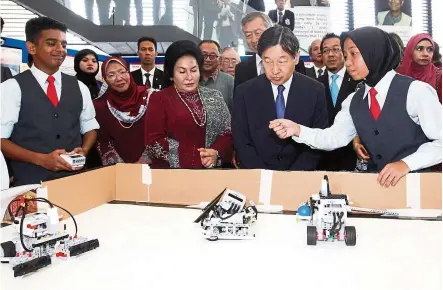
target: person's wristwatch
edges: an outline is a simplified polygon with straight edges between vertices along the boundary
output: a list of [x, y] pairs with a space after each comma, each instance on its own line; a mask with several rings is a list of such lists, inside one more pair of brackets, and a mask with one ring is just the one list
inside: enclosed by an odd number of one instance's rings
[[215, 149], [216, 153], [216, 162], [214, 166], [215, 167], [220, 167], [222, 165], [222, 161], [218, 151], [216, 150]]

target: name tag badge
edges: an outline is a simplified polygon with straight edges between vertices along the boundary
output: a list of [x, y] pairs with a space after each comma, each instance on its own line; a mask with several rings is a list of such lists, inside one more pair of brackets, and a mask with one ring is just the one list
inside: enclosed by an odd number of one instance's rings
[[285, 22], [286, 25], [290, 25], [290, 20], [288, 19], [286, 19]]

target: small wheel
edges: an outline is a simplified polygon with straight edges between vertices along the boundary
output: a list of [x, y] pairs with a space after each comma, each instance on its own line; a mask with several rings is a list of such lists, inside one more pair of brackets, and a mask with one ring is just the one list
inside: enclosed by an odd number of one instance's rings
[[207, 238], [207, 240], [212, 241], [217, 241], [218, 239], [218, 237], [216, 236], [211, 236]]
[[346, 226], [345, 229], [345, 237], [344, 237], [346, 245], [349, 246], [355, 246], [356, 244], [356, 231], [354, 226]]
[[316, 245], [317, 239], [317, 230], [315, 226], [308, 226], [307, 229], [307, 245]]

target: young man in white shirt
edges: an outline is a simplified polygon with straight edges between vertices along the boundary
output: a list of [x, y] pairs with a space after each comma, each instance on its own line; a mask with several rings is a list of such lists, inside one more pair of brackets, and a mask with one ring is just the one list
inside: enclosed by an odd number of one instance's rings
[[362, 143], [368, 151], [370, 165], [379, 173], [378, 182], [384, 187], [395, 186], [400, 179], [411, 171], [423, 170], [441, 162], [442, 157], [441, 108], [436, 91], [426, 83], [398, 74], [393, 70], [399, 63], [399, 48], [389, 34], [375, 27], [364, 27], [342, 34], [341, 39], [348, 72], [354, 80], [364, 80], [365, 86], [361, 88], [354, 94], [349, 96], [342, 105], [342, 109], [337, 115], [332, 126], [324, 130], [305, 127], [286, 119], [272, 120], [269, 127], [275, 131], [279, 138], [285, 139], [291, 136], [294, 142], [303, 143], [320, 150], [333, 150], [347, 145], [354, 137], [359, 136]]
[[65, 25], [46, 17], [38, 17], [28, 21], [26, 25], [26, 44], [28, 52], [33, 56], [33, 66], [28, 70], [1, 84], [1, 149], [4, 155], [11, 160], [11, 165], [15, 185], [30, 184], [65, 176], [76, 169], [64, 160], [60, 155], [71, 151], [86, 156], [96, 140], [96, 130], [99, 126], [95, 118], [95, 112], [88, 88], [74, 77], [61, 73], [59, 69], [66, 56], [66, 33], [67, 29]]

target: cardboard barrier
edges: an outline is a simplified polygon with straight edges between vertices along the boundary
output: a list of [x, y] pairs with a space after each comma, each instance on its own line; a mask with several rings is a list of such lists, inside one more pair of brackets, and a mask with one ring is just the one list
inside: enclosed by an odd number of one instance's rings
[[[113, 200], [187, 205], [196, 204], [202, 201], [209, 201], [226, 187], [241, 192], [258, 204], [263, 200], [269, 200], [272, 205], [282, 205], [285, 210], [296, 210], [301, 202], [308, 200], [311, 195], [318, 192], [324, 175], [328, 175], [332, 192], [347, 194], [351, 200], [358, 206], [379, 209], [405, 209], [411, 204], [415, 207], [425, 209], [442, 209], [442, 173], [425, 173], [413, 175], [409, 175], [401, 180], [395, 187], [385, 188], [380, 186], [377, 182], [377, 174], [368, 174], [337, 172], [274, 172], [259, 170], [183, 170], [179, 169], [157, 170], [152, 170], [152, 184], [148, 186], [142, 183], [142, 166], [138, 164], [119, 164], [112, 166], [57, 180], [47, 182], [43, 184], [48, 187], [48, 196], [50, 200], [70, 210], [73, 214], [77, 214]], [[262, 182], [265, 177], [267, 182]]]

